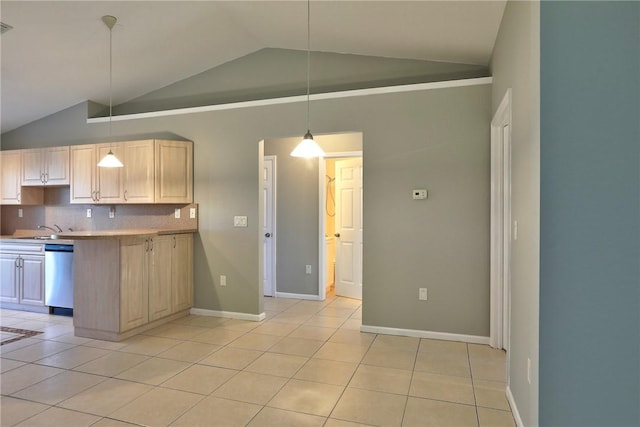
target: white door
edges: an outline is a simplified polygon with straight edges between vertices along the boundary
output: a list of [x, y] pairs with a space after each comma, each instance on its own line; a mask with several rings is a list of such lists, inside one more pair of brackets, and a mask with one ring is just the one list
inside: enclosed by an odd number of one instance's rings
[[275, 296], [275, 291], [274, 281], [275, 275], [275, 240], [274, 236], [275, 228], [275, 178], [274, 174], [276, 161], [275, 156], [264, 156], [263, 179], [263, 228], [262, 232], [263, 236], [263, 252], [264, 256], [263, 265], [263, 294], [266, 296]]
[[336, 295], [362, 299], [362, 168], [362, 157], [336, 161], [335, 166], [336, 179], [335, 184], [336, 213], [335, 217], [336, 257]]

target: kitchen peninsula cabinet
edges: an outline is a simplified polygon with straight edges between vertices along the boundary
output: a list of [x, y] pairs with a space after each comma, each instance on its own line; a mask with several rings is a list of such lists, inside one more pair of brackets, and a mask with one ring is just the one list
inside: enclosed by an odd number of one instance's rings
[[21, 188], [21, 178], [22, 150], [7, 150], [5, 151], [0, 151], [0, 204], [5, 205], [31, 205], [43, 203], [43, 189], [34, 187]]
[[[71, 179], [70, 202], [74, 204], [148, 204], [193, 203], [193, 145], [192, 141], [141, 140], [104, 144], [75, 146], [71, 148]], [[97, 168], [98, 161], [108, 153], [110, 147], [125, 166], [121, 168]]]
[[22, 165], [21, 186], [62, 186], [70, 184], [70, 150], [69, 146], [62, 146], [60, 147], [54, 147], [35, 149], [28, 149], [22, 150]]
[[44, 302], [44, 245], [35, 243], [1, 243], [0, 248], [0, 305], [5, 308], [23, 309], [34, 311], [47, 312]]
[[192, 305], [193, 270], [193, 237], [191, 232], [181, 233], [134, 232], [82, 235], [80, 231], [61, 234], [65, 238], [74, 238], [74, 323], [76, 336], [118, 341], [187, 314]]

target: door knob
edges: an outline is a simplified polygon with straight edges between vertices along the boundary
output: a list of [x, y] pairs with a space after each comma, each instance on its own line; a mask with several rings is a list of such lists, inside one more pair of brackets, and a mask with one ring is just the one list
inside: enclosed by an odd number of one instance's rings
[[340, 233], [336, 233], [333, 235], [337, 238], [340, 238]]
[[265, 236], [266, 237], [268, 238], [271, 237], [271, 233], [266, 233]]

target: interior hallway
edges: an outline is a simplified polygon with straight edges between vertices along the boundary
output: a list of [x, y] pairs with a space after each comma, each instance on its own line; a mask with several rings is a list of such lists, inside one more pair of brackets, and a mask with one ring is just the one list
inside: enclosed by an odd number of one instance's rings
[[[189, 316], [118, 343], [73, 337], [72, 318], [8, 310], [1, 310], [0, 324], [5, 327], [43, 332], [1, 346], [1, 426], [122, 426], [139, 425], [162, 426], [311, 426], [344, 427], [362, 425], [391, 426], [515, 426], [505, 394], [505, 353], [483, 345], [361, 333], [361, 301], [332, 296], [323, 302], [265, 298], [267, 318], [263, 323], [199, 316]], [[17, 335], [2, 331], [3, 342]]]

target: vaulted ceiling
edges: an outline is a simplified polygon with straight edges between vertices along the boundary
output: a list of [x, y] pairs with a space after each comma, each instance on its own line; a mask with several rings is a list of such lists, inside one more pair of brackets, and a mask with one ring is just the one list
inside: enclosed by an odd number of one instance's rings
[[[265, 48], [306, 50], [307, 44], [307, 1], [282, 1], [14, 1], [2, 0], [0, 20], [14, 28], [1, 36], [1, 130], [5, 132], [87, 100], [109, 104], [109, 33], [100, 18], [107, 13], [119, 19], [113, 30], [113, 105], [128, 101]], [[452, 62], [487, 66], [490, 59], [506, 1], [311, 1], [311, 48], [315, 51], [345, 53], [390, 58]]]

